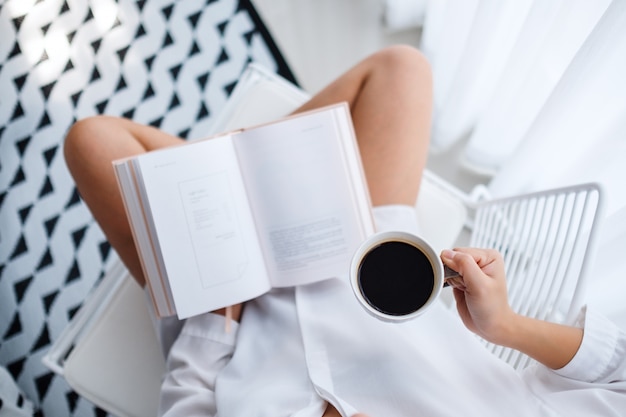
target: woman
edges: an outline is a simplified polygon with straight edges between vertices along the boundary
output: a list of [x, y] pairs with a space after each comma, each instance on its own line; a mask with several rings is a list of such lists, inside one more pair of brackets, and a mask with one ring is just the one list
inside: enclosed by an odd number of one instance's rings
[[[193, 317], [163, 338], [176, 338], [170, 349], [166, 342], [167, 372], [163, 380], [160, 413], [167, 416], [339, 416], [366, 414], [372, 416], [547, 415], [621, 415], [626, 409], [626, 367], [625, 363], [626, 334], [590, 311], [583, 312], [580, 328], [527, 319], [512, 312], [508, 304], [502, 258], [494, 251], [462, 248], [440, 254], [444, 263], [462, 274], [464, 280], [456, 281], [453, 288], [460, 320], [439, 304], [418, 319], [402, 324], [386, 324], [369, 317], [355, 302], [345, 276], [297, 288], [278, 289], [233, 308], [236, 324], [233, 331], [224, 333], [223, 310]], [[313, 97], [298, 112], [342, 101], [349, 102], [378, 230], [402, 230], [420, 234], [413, 210], [427, 156], [432, 101], [431, 78], [428, 63], [417, 50], [399, 45], [385, 49], [363, 60]], [[181, 140], [152, 128], [118, 118], [96, 117], [77, 122], [66, 136], [65, 157], [83, 198], [128, 269], [142, 286], [145, 282], [111, 166], [112, 160], [178, 144]], [[490, 341], [521, 350], [540, 362], [520, 374], [486, 351], [468, 329]]]

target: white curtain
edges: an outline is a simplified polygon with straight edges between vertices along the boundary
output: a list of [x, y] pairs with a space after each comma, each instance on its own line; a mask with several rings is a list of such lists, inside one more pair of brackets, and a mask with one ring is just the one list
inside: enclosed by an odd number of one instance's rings
[[[626, 35], [626, 0], [428, 0], [425, 11], [421, 47], [433, 66], [435, 107], [433, 125], [432, 152], [440, 152], [461, 144], [461, 162], [467, 169], [489, 174], [488, 189], [495, 197], [584, 182], [598, 182], [603, 186], [606, 199], [604, 228], [600, 229], [598, 261], [594, 264], [590, 297], [600, 304], [608, 297], [618, 294], [621, 301], [626, 294], [626, 206]], [[626, 309], [620, 301], [614, 300], [602, 308], [622, 319], [626, 328]]]

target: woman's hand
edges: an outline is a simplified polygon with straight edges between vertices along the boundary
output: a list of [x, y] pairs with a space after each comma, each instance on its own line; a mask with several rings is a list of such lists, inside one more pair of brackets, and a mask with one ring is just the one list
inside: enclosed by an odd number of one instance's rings
[[503, 260], [499, 252], [489, 249], [465, 248], [458, 248], [454, 250], [444, 250], [441, 254], [441, 258], [444, 264], [457, 271], [462, 276], [462, 280], [452, 280], [450, 283], [453, 288], [457, 309], [462, 320], [466, 327], [483, 338], [494, 343], [502, 344], [506, 341], [509, 325], [514, 314], [508, 302], [506, 281]]
[[576, 353], [582, 341], [583, 335], [582, 329], [531, 318], [516, 314], [511, 308], [508, 302], [504, 265], [501, 255], [496, 250], [468, 248], [459, 248], [452, 251], [446, 250], [441, 253], [441, 258], [445, 265], [459, 272], [463, 280], [451, 280], [458, 311], [466, 327], [490, 342], [515, 349], [524, 353], [552, 369], [559, 369], [568, 363]]

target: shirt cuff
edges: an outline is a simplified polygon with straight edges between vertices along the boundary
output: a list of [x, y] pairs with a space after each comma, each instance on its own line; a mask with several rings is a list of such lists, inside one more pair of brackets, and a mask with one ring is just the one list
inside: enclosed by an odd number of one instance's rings
[[590, 382], [595, 382], [611, 372], [613, 359], [616, 358], [616, 351], [618, 344], [620, 329], [606, 318], [594, 310], [584, 306], [578, 320], [578, 324], [582, 326], [584, 330], [582, 342], [577, 352], [570, 362], [562, 368], [554, 371], [559, 375], [573, 379]]

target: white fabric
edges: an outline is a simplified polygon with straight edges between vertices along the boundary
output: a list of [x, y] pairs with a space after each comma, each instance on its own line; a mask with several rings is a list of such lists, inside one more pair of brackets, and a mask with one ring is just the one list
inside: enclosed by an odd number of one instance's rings
[[588, 287], [588, 303], [601, 312], [624, 330], [626, 330], [626, 303], [624, 303], [624, 290], [626, 283], [624, 272], [626, 268], [626, 259], [623, 254], [626, 247], [626, 205], [606, 219], [601, 230], [601, 239], [595, 264], [593, 268], [592, 281]]
[[[503, 1], [481, 0], [428, 1], [420, 46], [432, 64], [434, 85], [434, 119], [432, 145], [433, 149], [446, 149], [470, 135], [465, 155], [473, 165], [485, 170], [498, 170], [514, 152], [535, 119], [543, 114], [545, 102], [561, 94], [558, 87], [564, 77], [576, 77], [578, 82], [567, 86], [574, 96], [573, 101], [582, 106], [589, 102], [584, 84], [601, 78], [603, 82], [617, 84], [614, 91], [597, 90], [592, 95], [588, 113], [581, 117], [599, 131], [611, 125], [604, 119], [604, 109], [592, 106], [598, 101], [624, 108], [614, 98], [623, 79], [623, 66], [598, 60], [588, 54], [590, 49], [602, 50], [603, 54], [623, 54], [624, 25], [614, 27], [613, 22], [623, 18], [624, 1], [620, 0], [599, 0], [590, 2], [585, 0], [525, 0]], [[576, 61], [584, 61], [594, 69], [581, 67]], [[570, 121], [581, 116], [570, 114]], [[558, 126], [562, 121], [558, 120], [553, 123]]]
[[[485, 350], [477, 339], [466, 330], [452, 311], [439, 304], [417, 319], [403, 324], [382, 323], [368, 315], [354, 299], [346, 276], [303, 287], [275, 290], [246, 304], [240, 325], [231, 333], [225, 333], [223, 318], [208, 314], [188, 319], [171, 350], [167, 361], [168, 371], [162, 388], [161, 413], [165, 416], [322, 416], [327, 399], [346, 417], [358, 411], [368, 413], [373, 417], [426, 415], [431, 416], [529, 416], [576, 415], [610, 415], [608, 407], [626, 411], [626, 335], [600, 318], [587, 311], [583, 345], [575, 359], [559, 373], [537, 366], [521, 375]], [[377, 207], [374, 212], [379, 230], [403, 230], [418, 233], [413, 207]], [[585, 406], [583, 414], [571, 405], [574, 401]], [[604, 384], [596, 385], [585, 381], [594, 379]]]
[[[595, 100], [606, 100], [607, 104], [616, 101], [612, 98], [614, 94], [599, 90], [588, 96], [584, 93], [584, 84], [597, 78], [597, 74], [582, 70], [576, 61], [592, 62], [599, 68], [604, 68], [604, 64], [588, 56], [585, 50], [593, 43], [593, 38], [609, 25], [601, 18], [611, 0], [585, 1], [565, 1], [542, 0], [534, 1], [530, 11], [518, 10], [524, 19], [521, 30], [514, 34], [516, 41], [491, 56], [499, 65], [489, 62], [471, 64], [494, 66], [503, 70], [494, 77], [483, 79], [492, 88], [468, 89], [472, 98], [450, 97], [451, 101], [460, 100], [470, 105], [460, 111], [460, 115], [476, 116], [463, 119], [454, 115], [461, 122], [467, 120], [464, 128], [469, 129], [470, 123], [476, 123], [465, 151], [465, 157], [473, 164], [494, 169], [504, 166], [521, 142], [526, 140], [527, 133], [537, 117], [546, 118], [546, 102], [557, 100], [562, 95], [561, 86], [564, 79], [574, 76], [578, 81], [566, 87], [573, 91], [574, 103], [585, 106]], [[587, 122], [593, 121], [594, 129], [600, 130], [607, 126], [601, 118], [602, 111], [589, 106], [591, 110], [583, 115], [569, 114], [571, 121], [581, 117]], [[612, 36], [600, 41], [604, 43], [611, 42], [610, 52], [620, 54], [620, 47], [614, 45]], [[620, 82], [620, 77], [607, 74], [604, 79], [608, 83]], [[492, 30], [485, 35], [496, 39], [502, 35]], [[507, 2], [518, 9], [526, 2]], [[553, 126], [560, 127], [563, 120], [553, 120]], [[475, 81], [466, 77], [465, 82], [473, 86]]]
[[[515, 149], [515, 156], [508, 160], [489, 185], [490, 192], [495, 196], [519, 193], [586, 181], [597, 181], [606, 186], [608, 194], [617, 198], [616, 204], [626, 205], [626, 194], [620, 180], [625, 172], [623, 163], [626, 152], [625, 131], [626, 102], [624, 95], [626, 88], [626, 42], [626, 1], [613, 1], [571, 61], [555, 85], [552, 92], [525, 131], [521, 145]], [[489, 148], [504, 137], [509, 137], [509, 131], [492, 132], [489, 142], [485, 142], [484, 147]], [[597, 8], [600, 3], [585, 2]], [[517, 112], [511, 110], [509, 117]]]

